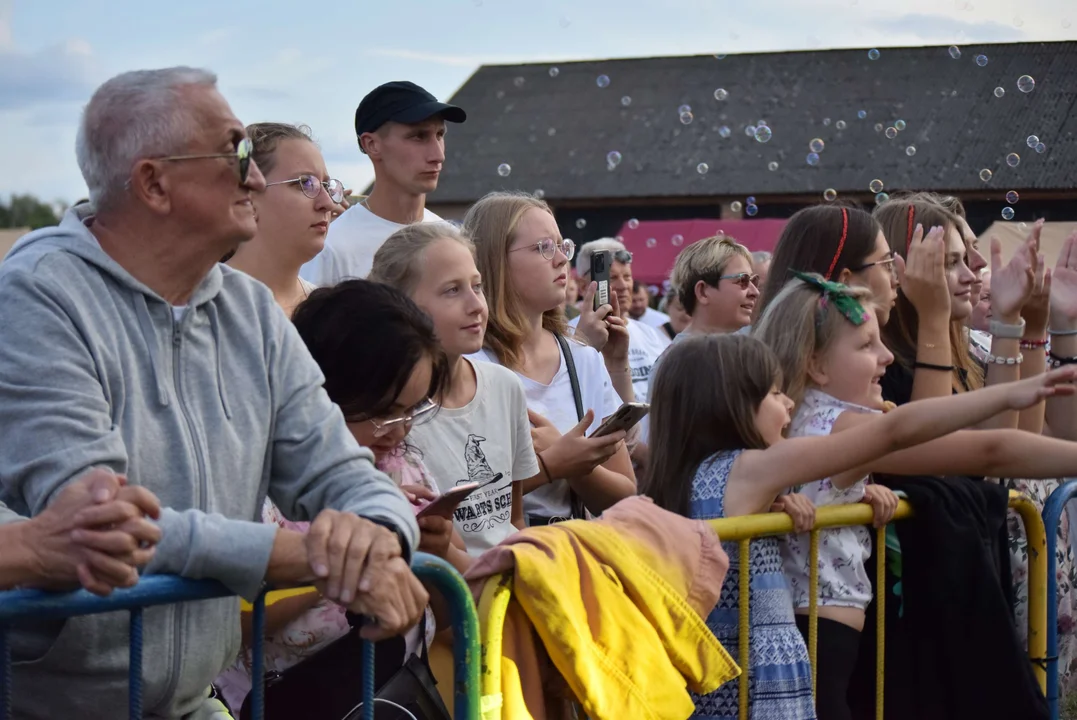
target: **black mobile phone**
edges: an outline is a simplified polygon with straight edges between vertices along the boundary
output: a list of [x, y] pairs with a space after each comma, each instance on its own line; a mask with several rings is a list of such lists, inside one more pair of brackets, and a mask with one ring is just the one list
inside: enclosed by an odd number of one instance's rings
[[601, 306], [610, 303], [609, 285], [612, 256], [611, 251], [596, 251], [591, 258], [591, 279], [599, 284], [594, 299], [594, 309], [596, 310]]
[[649, 413], [649, 404], [643, 403], [625, 403], [596, 430], [590, 437], [601, 437], [622, 430], [627, 431], [635, 425]]

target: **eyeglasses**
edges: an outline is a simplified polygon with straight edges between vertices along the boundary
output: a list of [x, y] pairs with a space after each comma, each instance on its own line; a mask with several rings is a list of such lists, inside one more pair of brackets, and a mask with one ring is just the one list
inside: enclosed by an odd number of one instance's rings
[[719, 276], [718, 281], [725, 280], [730, 280], [737, 285], [743, 290], [747, 290], [750, 284], [758, 287], [760, 279], [759, 275], [745, 272], [736, 274]]
[[321, 181], [313, 175], [305, 174], [293, 179], [268, 183], [265, 187], [280, 185], [299, 183], [301, 190], [306, 197], [313, 199], [317, 198], [322, 188], [324, 188], [332, 201], [338, 204], [344, 199], [344, 184], [334, 178], [327, 181]]
[[249, 138], [242, 138], [237, 141], [234, 152], [228, 153], [188, 155], [181, 155], [158, 158], [163, 161], [180, 161], [206, 159], [233, 158], [238, 160], [239, 180], [241, 184], [246, 183], [249, 172], [253, 150], [253, 141]]
[[543, 258], [547, 260], [553, 260], [558, 250], [564, 254], [567, 260], [571, 260], [575, 253], [575, 245], [573, 241], [569, 239], [564, 239], [559, 243], [555, 240], [551, 238], [544, 238], [536, 243], [510, 250], [512, 252], [536, 248]]
[[895, 258], [891, 256], [881, 260], [865, 264], [854, 268], [849, 268], [853, 272], [860, 272], [875, 266], [881, 266], [891, 275], [895, 275], [896, 271], [895, 266]]
[[388, 419], [369, 418], [369, 422], [374, 426], [374, 438], [380, 438], [386, 436], [395, 429], [402, 426], [408, 428], [416, 424], [420, 424], [431, 418], [439, 405], [427, 398], [409, 410], [404, 416]]

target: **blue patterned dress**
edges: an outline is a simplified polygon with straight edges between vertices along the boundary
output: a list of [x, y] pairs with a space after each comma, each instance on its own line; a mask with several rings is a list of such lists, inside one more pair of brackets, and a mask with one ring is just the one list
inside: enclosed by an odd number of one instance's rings
[[[811, 674], [807, 649], [795, 624], [791, 594], [782, 571], [782, 562], [777, 538], [769, 537], [752, 541], [750, 552], [750, 667], [744, 669], [749, 675], [749, 717], [753, 720], [814, 720], [815, 714], [811, 686]], [[724, 499], [728, 477], [734, 462], [741, 451], [724, 451], [716, 454], [701, 464], [694, 477], [689, 512], [693, 519], [725, 518]], [[731, 562], [717, 606], [707, 618], [707, 625], [734, 659], [738, 658], [739, 598], [739, 542], [722, 543]], [[698, 720], [735, 720], [738, 715], [739, 682], [735, 678], [710, 695], [694, 696], [697, 711], [692, 717]]]

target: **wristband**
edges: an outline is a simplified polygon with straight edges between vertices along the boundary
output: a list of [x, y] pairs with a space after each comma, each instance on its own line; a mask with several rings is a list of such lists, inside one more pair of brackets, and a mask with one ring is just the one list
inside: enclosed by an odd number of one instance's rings
[[1021, 350], [1030, 350], [1046, 348], [1049, 339], [1045, 338], [1041, 340], [1021, 340], [1019, 345]]
[[1048, 365], [1053, 369], [1057, 369], [1065, 365], [1077, 364], [1077, 357], [1062, 357], [1058, 356], [1052, 352], [1048, 352]]
[[1051, 335], [1060, 336], [1058, 337], [1067, 336], [1077, 336], [1077, 329], [1069, 330], [1055, 330], [1049, 329], [1048, 332]]
[[953, 365], [939, 365], [917, 361], [913, 363], [915, 369], [922, 369], [933, 370], [943, 372], [951, 372], [955, 369]]
[[554, 478], [551, 474], [545, 462], [540, 453], [536, 453], [536, 457], [540, 466], [542, 472], [546, 475], [547, 479], [547, 484], [554, 482]]
[[1020, 365], [1023, 361], [1023, 355], [1019, 353], [1016, 357], [997, 356], [993, 354], [988, 354], [985, 360], [988, 364], [1004, 365], [1007, 366]]
[[1026, 324], [1024, 318], [1021, 318], [1019, 323], [1015, 324], [1006, 324], [993, 319], [989, 323], [989, 334], [995, 337], [1003, 339], [1016, 339], [1020, 340], [1024, 335]]

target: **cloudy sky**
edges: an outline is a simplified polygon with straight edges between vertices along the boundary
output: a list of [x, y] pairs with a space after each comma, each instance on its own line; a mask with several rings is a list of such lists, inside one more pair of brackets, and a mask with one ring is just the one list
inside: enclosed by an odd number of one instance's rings
[[388, 80], [411, 79], [443, 99], [454, 93], [481, 64], [663, 55], [943, 44], [981, 45], [985, 43], [1077, 39], [1077, 6], [1070, 0], [904, 0], [890, 3], [871, 0], [536, 0], [399, 0], [377, 3], [313, 3], [300, 0], [188, 0], [166, 3], [137, 0], [0, 0], [0, 196], [27, 191], [46, 199], [74, 200], [86, 193], [72, 151], [79, 112], [97, 84], [115, 74], [132, 69], [186, 64], [210, 68], [219, 74], [222, 90], [241, 120], [299, 122], [312, 126], [332, 172], [350, 186], [362, 186], [373, 174], [356, 147], [351, 121], [357, 101], [371, 88]]

